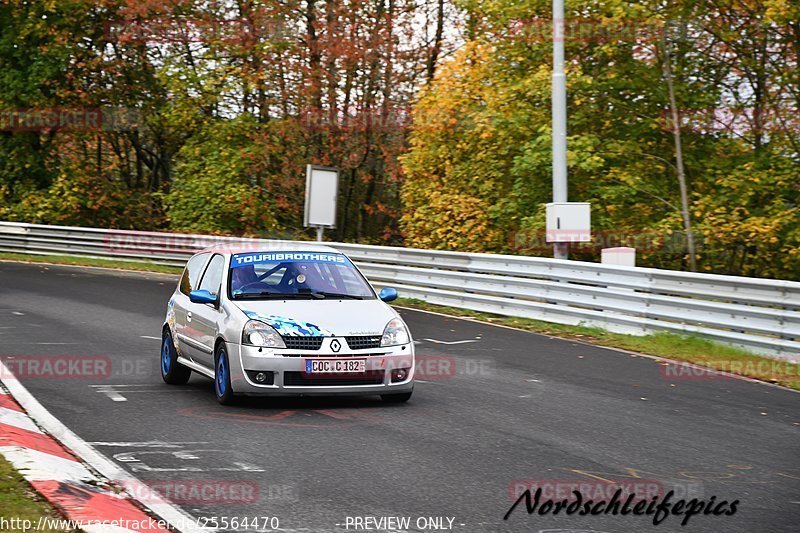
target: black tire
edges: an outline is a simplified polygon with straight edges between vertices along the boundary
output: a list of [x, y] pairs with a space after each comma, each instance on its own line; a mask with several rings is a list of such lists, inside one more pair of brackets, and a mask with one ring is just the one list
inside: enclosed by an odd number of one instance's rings
[[162, 342], [160, 364], [162, 378], [166, 383], [176, 385], [186, 384], [189, 380], [192, 372], [189, 368], [184, 366], [177, 361], [177, 353], [169, 330], [165, 329], [162, 335]]
[[220, 344], [215, 353], [215, 372], [214, 385], [215, 395], [219, 403], [223, 405], [231, 405], [235, 403], [235, 398], [230, 381], [230, 369], [228, 357], [224, 344]]
[[412, 397], [413, 390], [408, 392], [403, 393], [387, 394], [381, 395], [382, 400], [387, 403], [403, 403], [407, 402]]

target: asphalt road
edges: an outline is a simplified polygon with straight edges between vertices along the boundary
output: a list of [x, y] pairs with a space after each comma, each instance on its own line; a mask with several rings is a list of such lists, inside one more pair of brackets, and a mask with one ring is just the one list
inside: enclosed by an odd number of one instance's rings
[[[355, 531], [355, 517], [410, 517], [408, 528], [391, 524], [376, 530], [441, 531], [448, 526], [458, 532], [543, 531], [666, 531], [717, 532], [796, 531], [800, 510], [800, 395], [779, 388], [733, 379], [679, 379], [667, 375], [667, 367], [655, 360], [530, 333], [403, 309], [425, 370], [409, 404], [388, 406], [376, 399], [248, 399], [241, 405], [224, 409], [215, 402], [210, 379], [195, 376], [186, 386], [168, 386], [160, 380], [158, 365], [160, 326], [176, 277], [2, 262], [0, 268], [0, 355], [14, 358], [24, 384], [49, 411], [98, 450], [161, 491], [195, 517], [232, 518], [277, 517], [285, 531]], [[676, 491], [676, 497], [740, 501], [733, 516], [696, 515], [682, 528], [680, 516], [669, 516], [657, 527], [650, 516], [527, 515], [523, 504], [503, 521], [518, 487], [539, 486], [565, 490], [576, 485], [597, 495], [611, 480], [632, 490]], [[59, 360], [92, 361], [89, 372], [69, 371], [67, 376], [48, 374], [41, 365]], [[38, 369], [27, 364], [39, 359]]]

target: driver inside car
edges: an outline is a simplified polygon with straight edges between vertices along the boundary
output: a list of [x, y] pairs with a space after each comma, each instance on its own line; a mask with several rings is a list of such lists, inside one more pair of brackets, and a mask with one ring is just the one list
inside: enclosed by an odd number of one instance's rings
[[240, 267], [232, 269], [232, 285], [235, 291], [233, 292], [242, 290], [246, 286], [260, 281], [253, 265], [248, 265]]

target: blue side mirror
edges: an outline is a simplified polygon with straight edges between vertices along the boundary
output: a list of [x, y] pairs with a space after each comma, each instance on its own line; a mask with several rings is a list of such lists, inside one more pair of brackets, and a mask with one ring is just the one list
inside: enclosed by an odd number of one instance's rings
[[379, 297], [382, 301], [386, 302], [390, 302], [395, 300], [399, 297], [396, 289], [389, 287], [385, 287], [379, 292]]
[[191, 302], [201, 304], [215, 304], [217, 300], [217, 297], [213, 295], [207, 290], [195, 290], [190, 292], [189, 297]]

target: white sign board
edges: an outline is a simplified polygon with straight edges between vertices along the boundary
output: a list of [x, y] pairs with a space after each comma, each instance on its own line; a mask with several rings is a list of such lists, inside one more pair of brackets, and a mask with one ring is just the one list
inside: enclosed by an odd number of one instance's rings
[[314, 165], [307, 165], [307, 172], [304, 224], [307, 227], [315, 227], [334, 228], [336, 221], [339, 170], [335, 168], [325, 167]]
[[591, 242], [591, 225], [590, 204], [585, 202], [546, 203], [546, 242]]
[[631, 247], [615, 247], [611, 248], [605, 248], [601, 250], [601, 263], [606, 264], [618, 265], [634, 267], [635, 263], [636, 249]]

